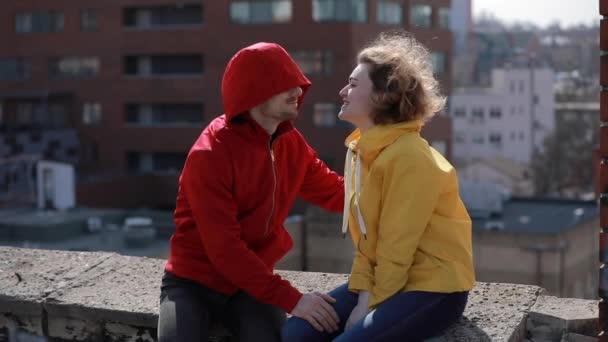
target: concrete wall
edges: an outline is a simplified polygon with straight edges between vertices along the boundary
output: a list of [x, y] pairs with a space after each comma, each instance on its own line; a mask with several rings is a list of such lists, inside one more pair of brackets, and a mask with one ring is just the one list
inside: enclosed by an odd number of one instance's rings
[[[156, 341], [160, 281], [163, 270], [164, 260], [128, 257], [110, 253], [90, 253], [38, 250], [0, 247], [0, 342], [33, 341], [39, 342], [54, 341]], [[597, 302], [546, 297], [542, 288], [525, 285], [477, 283], [471, 295], [463, 318], [434, 341], [522, 341], [527, 336], [535, 341], [553, 341], [569, 334], [593, 336], [597, 333]], [[345, 274], [335, 274], [277, 271], [302, 292], [331, 290], [348, 280]], [[227, 332], [219, 329], [211, 341], [218, 341]]]
[[[551, 236], [540, 234], [521, 234], [475, 231], [473, 237], [474, 254], [476, 270], [476, 276], [479, 281], [501, 282], [505, 281], [524, 284], [531, 284], [544, 287], [551, 295], [592, 299], [597, 298], [597, 286], [598, 280], [597, 271], [599, 256], [599, 249], [596, 237], [599, 218], [564, 233]], [[562, 245], [564, 249], [547, 250], [538, 252], [533, 249], [534, 246], [556, 247]]]

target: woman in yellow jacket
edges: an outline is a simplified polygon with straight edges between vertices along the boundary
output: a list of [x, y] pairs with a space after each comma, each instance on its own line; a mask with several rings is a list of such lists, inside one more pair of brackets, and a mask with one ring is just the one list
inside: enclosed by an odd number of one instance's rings
[[338, 117], [355, 125], [357, 129], [345, 140], [348, 150], [345, 168], [346, 191], [343, 232], [350, 231], [356, 253], [348, 283], [329, 293], [337, 300], [334, 306], [340, 318], [338, 327], [322, 327], [297, 318], [288, 320], [283, 330], [283, 341], [417, 341], [439, 334], [463, 314], [469, 292], [474, 287], [474, 271], [472, 259], [471, 220], [460, 198], [456, 173], [452, 165], [420, 136], [422, 124], [443, 108], [445, 100], [439, 93], [438, 84], [434, 77], [427, 50], [409, 34], [382, 34], [358, 54], [357, 66], [350, 75], [348, 83], [339, 93], [344, 102]]

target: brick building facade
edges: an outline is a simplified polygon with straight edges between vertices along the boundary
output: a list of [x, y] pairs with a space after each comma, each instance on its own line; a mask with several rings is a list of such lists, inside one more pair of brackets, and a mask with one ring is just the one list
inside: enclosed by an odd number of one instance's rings
[[[1, 2], [0, 7], [0, 97], [2, 142], [9, 145], [0, 157], [24, 153], [22, 146], [11, 138], [15, 134], [30, 134], [33, 141], [41, 134], [60, 129], [68, 132], [65, 139], [55, 138], [32, 153], [39, 153], [48, 159], [66, 159], [78, 165], [78, 203], [93, 206], [173, 208], [177, 179], [187, 151], [206, 123], [222, 112], [220, 84], [224, 67], [233, 53], [245, 46], [258, 41], [274, 41], [283, 45], [294, 57], [313, 83], [296, 124], [319, 154], [333, 169], [340, 170], [344, 153], [343, 140], [352, 128], [336, 120], [340, 99], [338, 95], [353, 67], [355, 52], [380, 31], [398, 28], [408, 29], [429, 48], [445, 95], [450, 93], [451, 35], [448, 26], [450, 0], [267, 0], [261, 1], [229, 0], [186, 0], [177, 2], [164, 0], [122, 0], [109, 2], [60, 0], [49, 2], [23, 0]], [[451, 154], [451, 121], [446, 117], [438, 116], [423, 131], [424, 136], [447, 155]], [[76, 149], [69, 137], [75, 135], [80, 139]]]

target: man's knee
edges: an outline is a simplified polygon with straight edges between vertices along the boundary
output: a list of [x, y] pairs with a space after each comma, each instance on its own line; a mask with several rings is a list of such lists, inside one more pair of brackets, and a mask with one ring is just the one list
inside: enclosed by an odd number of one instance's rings
[[158, 333], [158, 342], [189, 341], [199, 341], [207, 339], [210, 317], [209, 311], [206, 305], [190, 292], [183, 289], [175, 288], [167, 291], [163, 291], [159, 310]]
[[238, 341], [279, 341], [281, 329], [286, 319], [286, 314], [280, 309], [271, 305], [261, 303], [243, 293], [236, 295], [231, 304], [226, 318], [227, 326], [239, 337]]

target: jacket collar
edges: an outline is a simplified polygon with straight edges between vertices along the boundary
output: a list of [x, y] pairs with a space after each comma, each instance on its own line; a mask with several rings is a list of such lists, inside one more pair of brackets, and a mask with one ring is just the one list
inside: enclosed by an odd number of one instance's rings
[[385, 125], [377, 125], [371, 128], [362, 134], [360, 130], [356, 129], [346, 138], [345, 143], [346, 147], [360, 154], [363, 161], [369, 163], [376, 159], [382, 150], [405, 134], [410, 133], [415, 133], [419, 134], [423, 125], [420, 119], [411, 121]]
[[[271, 141], [272, 137], [257, 121], [252, 118], [248, 111], [229, 120], [228, 125], [229, 128], [237, 130], [241, 135], [245, 135], [248, 140], [268, 146], [269, 142]], [[279, 124], [275, 133], [274, 134], [274, 139], [293, 130], [294, 126], [291, 119]]]

